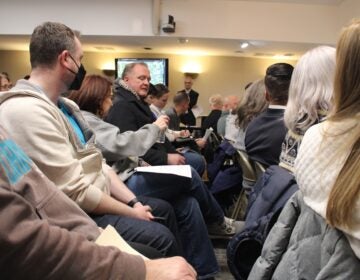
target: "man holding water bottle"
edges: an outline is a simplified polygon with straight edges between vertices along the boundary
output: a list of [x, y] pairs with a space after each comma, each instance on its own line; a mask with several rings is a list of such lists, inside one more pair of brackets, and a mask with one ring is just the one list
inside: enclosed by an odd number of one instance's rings
[[[148, 195], [154, 197], [160, 197], [172, 203], [178, 220], [181, 239], [183, 241], [185, 258], [193, 265], [201, 278], [213, 277], [219, 270], [212, 246], [207, 234], [232, 236], [235, 232], [234, 221], [225, 217], [222, 210], [203, 182], [197, 171], [191, 167], [191, 178], [182, 177], [169, 174], [137, 173], [133, 174], [125, 183], [136, 195]], [[114, 104], [107, 115], [107, 121], [120, 128], [120, 132], [135, 131], [144, 125], [153, 122], [155, 118], [145, 100], [149, 89], [150, 73], [146, 63], [131, 63], [126, 66], [121, 77], [114, 82]], [[155, 143], [143, 157], [145, 161], [153, 165], [184, 164], [181, 157], [166, 139], [164, 143]]]

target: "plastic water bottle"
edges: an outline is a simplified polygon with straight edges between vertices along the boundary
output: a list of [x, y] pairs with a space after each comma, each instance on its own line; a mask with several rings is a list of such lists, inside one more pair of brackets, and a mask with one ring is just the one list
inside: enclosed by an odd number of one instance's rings
[[157, 143], [165, 143], [165, 139], [166, 135], [165, 137], [165, 131], [160, 131], [159, 134], [157, 141]]

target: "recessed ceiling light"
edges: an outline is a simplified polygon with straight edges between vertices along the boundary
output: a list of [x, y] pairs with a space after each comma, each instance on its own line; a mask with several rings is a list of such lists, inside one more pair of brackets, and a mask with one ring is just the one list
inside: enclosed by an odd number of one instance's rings
[[189, 39], [187, 38], [178, 38], [178, 42], [181, 44], [185, 44], [189, 42]]
[[243, 49], [247, 48], [249, 45], [249, 43], [248, 42], [245, 42], [241, 43], [240, 47]]

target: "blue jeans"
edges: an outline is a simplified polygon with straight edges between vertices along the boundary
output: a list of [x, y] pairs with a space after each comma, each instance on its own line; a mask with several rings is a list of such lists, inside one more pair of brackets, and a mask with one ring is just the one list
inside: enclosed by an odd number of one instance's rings
[[178, 220], [179, 230], [180, 230], [181, 242], [186, 246], [183, 246], [184, 255], [190, 264], [194, 267], [198, 274], [198, 279], [202, 279], [214, 276], [219, 270], [219, 269], [212, 244], [208, 237], [207, 228], [203, 219], [199, 205], [195, 198], [188, 196], [184, 196], [177, 199], [172, 203]]
[[205, 161], [202, 155], [194, 151], [190, 150], [191, 151], [188, 151], [183, 154], [182, 154], [185, 158], [186, 165], [187, 164], [191, 166], [197, 171], [200, 176], [202, 176], [205, 170]]
[[194, 267], [201, 278], [213, 275], [219, 270], [212, 246], [207, 233], [206, 223], [222, 222], [224, 218], [222, 210], [201, 179], [198, 173], [192, 168], [192, 179], [169, 174], [137, 173], [133, 174], [126, 182], [127, 186], [137, 195], [143, 195], [160, 198], [171, 202], [174, 208], [179, 227], [185, 257]]
[[[109, 224], [113, 226], [126, 241], [138, 243], [151, 247], [159, 252], [164, 256], [169, 257], [171, 256], [182, 255], [182, 251], [175, 236], [179, 236], [174, 210], [167, 202], [154, 198], [138, 197], [142, 203], [148, 205], [152, 208], [152, 212], [154, 216], [164, 217], [165, 219], [162, 224], [123, 216], [107, 214], [105, 215], [91, 215], [91, 217], [99, 227], [105, 228]], [[181, 243], [181, 237], [177, 237], [179, 238]]]

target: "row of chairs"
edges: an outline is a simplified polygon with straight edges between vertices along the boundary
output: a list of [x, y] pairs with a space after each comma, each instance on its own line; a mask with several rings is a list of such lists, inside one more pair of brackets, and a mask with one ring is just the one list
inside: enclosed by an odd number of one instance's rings
[[252, 161], [248, 156], [246, 152], [241, 150], [237, 150], [237, 155], [236, 159], [242, 170], [243, 178], [242, 189], [235, 203], [234, 208], [230, 217], [234, 219], [239, 219], [241, 211], [245, 211], [247, 204], [247, 198], [251, 191], [257, 180], [265, 171], [266, 167], [260, 163], [256, 161]]
[[[256, 161], [252, 161], [248, 156], [246, 152], [242, 150], [237, 150], [235, 161], [242, 169], [243, 182], [242, 183], [242, 189], [238, 197], [235, 202], [233, 210], [231, 214], [231, 218], [236, 219], [243, 218], [240, 216], [240, 212], [245, 211], [247, 206], [247, 198], [254, 186], [257, 180], [265, 171], [267, 167], [260, 163]], [[225, 140], [223, 136], [212, 133], [211, 134], [208, 141], [211, 145], [213, 149], [219, 146], [221, 142]], [[203, 131], [201, 127], [191, 126], [193, 127], [185, 127], [192, 132], [197, 131], [200, 136]]]

